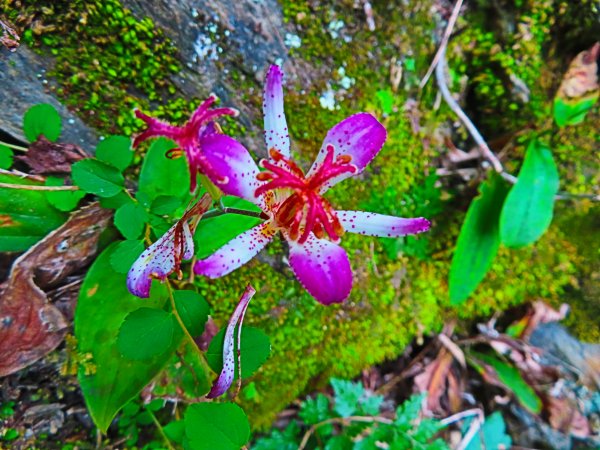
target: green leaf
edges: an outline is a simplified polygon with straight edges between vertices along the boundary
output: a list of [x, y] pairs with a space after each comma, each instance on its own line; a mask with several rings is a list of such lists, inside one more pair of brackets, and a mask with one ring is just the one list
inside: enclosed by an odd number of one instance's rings
[[99, 198], [100, 205], [104, 208], [109, 209], [117, 209], [122, 206], [129, 203], [133, 203], [133, 199], [129, 195], [123, 191], [122, 191], [115, 195], [115, 196], [103, 198]]
[[185, 326], [193, 337], [200, 336], [203, 332], [210, 312], [210, 308], [204, 297], [195, 291], [187, 290], [178, 290], [173, 292], [173, 294], [177, 310]]
[[413, 395], [396, 409], [396, 419], [394, 424], [400, 431], [405, 432], [413, 428], [413, 423], [419, 415], [423, 402], [426, 397], [426, 393], [422, 393]]
[[532, 388], [522, 377], [518, 369], [492, 356], [473, 352], [473, 356], [492, 367], [495, 371], [499, 379], [508, 389], [512, 391], [523, 406], [532, 413], [537, 414], [541, 411], [542, 404], [540, 399]]
[[[506, 426], [503, 418], [500, 412], [495, 412], [486, 418], [482, 428], [483, 434], [484, 449], [509, 449], [512, 445], [512, 439], [506, 432]], [[475, 438], [470, 440], [465, 450], [482, 450], [481, 439]], [[462, 428], [463, 436], [466, 434], [473, 419], [467, 419]]]
[[131, 141], [128, 137], [116, 135], [112, 135], [101, 141], [97, 145], [95, 154], [96, 158], [115, 167], [121, 171], [123, 171], [131, 164], [133, 157], [133, 152], [131, 148]]
[[184, 419], [186, 436], [189, 440], [190, 448], [194, 450], [238, 450], [246, 444], [250, 437], [250, 428], [248, 420], [244, 412], [238, 405], [231, 403], [196, 403], [187, 408]]
[[122, 322], [129, 313], [137, 309], [142, 305], [153, 308], [162, 308], [167, 298], [166, 287], [155, 281], [150, 297], [142, 301], [128, 292], [126, 285], [126, 276], [115, 272], [110, 263], [111, 256], [117, 245], [112, 244], [99, 256], [89, 270], [81, 288], [74, 319], [75, 335], [77, 339], [79, 354], [91, 356], [90, 363], [81, 365], [78, 375], [80, 385], [93, 421], [102, 432], [106, 432], [112, 420], [121, 407], [138, 394], [156, 375], [160, 371], [171, 356], [168, 352], [145, 361], [134, 361], [122, 357], [117, 345], [117, 338]]
[[456, 305], [465, 301], [471, 294], [482, 280], [489, 269], [497, 253], [500, 243], [499, 224], [501, 208], [508, 191], [506, 184], [499, 175], [494, 175], [480, 185], [480, 195], [473, 200], [468, 210], [458, 238], [457, 244], [451, 264], [449, 278], [449, 291], [451, 303]]
[[185, 158], [171, 159], [167, 158], [165, 153], [176, 146], [172, 141], [163, 138], [159, 138], [152, 143], [144, 159], [139, 180], [139, 191], [147, 195], [150, 201], [155, 199], [160, 196], [172, 196], [180, 198], [189, 198], [190, 181], [190, 177]]
[[[196, 258], [203, 259], [209, 256], [232, 239], [261, 222], [258, 218], [236, 214], [226, 214], [221, 216], [201, 220], [198, 225], [194, 238], [196, 244]], [[257, 207], [249, 202], [242, 199], [231, 197], [223, 197], [223, 203], [228, 207], [251, 211], [261, 211]]]
[[575, 125], [582, 122], [590, 109], [592, 108], [599, 98], [599, 94], [597, 92], [577, 100], [565, 100], [558, 97], [554, 99], [553, 115], [556, 122], [559, 127], [563, 127], [569, 125]]
[[[13, 252], [24, 251], [47, 235], [51, 231], [63, 224], [67, 220], [67, 215], [57, 210], [47, 201], [45, 192], [29, 190], [2, 188], [0, 192], [0, 252]], [[41, 183], [36, 182], [10, 174], [0, 174], [0, 182], [17, 185], [40, 185]]]
[[329, 410], [329, 400], [324, 394], [318, 393], [315, 398], [307, 398], [302, 404], [299, 412], [299, 416], [304, 422], [306, 424], [310, 425], [315, 424], [332, 417], [332, 415]]
[[169, 423], [163, 427], [163, 431], [169, 440], [178, 444], [182, 444], [185, 433], [185, 425], [183, 420], [177, 420]]
[[[58, 209], [65, 212], [71, 211], [76, 208], [80, 200], [85, 196], [85, 192], [79, 190], [77, 191], [49, 191], [45, 193], [48, 202]], [[64, 182], [63, 178], [48, 176], [45, 182], [45, 186], [63, 186]]]
[[48, 104], [37, 104], [28, 109], [23, 118], [23, 130], [26, 137], [30, 142], [36, 141], [40, 134], [44, 135], [48, 140], [53, 142], [57, 140], [61, 132], [62, 123], [60, 115], [52, 105]]
[[125, 238], [131, 240], [139, 238], [143, 231], [146, 223], [149, 219], [149, 217], [145, 209], [137, 203], [132, 202], [119, 207], [115, 214], [114, 219], [115, 226]]
[[152, 201], [150, 209], [152, 213], [159, 215], [166, 215], [171, 214], [177, 210], [178, 208], [182, 206], [182, 199], [178, 197], [165, 195], [160, 195]]
[[364, 395], [364, 389], [362, 384], [350, 381], [333, 378], [330, 382], [333, 388], [335, 396], [333, 410], [342, 417], [348, 417], [354, 414], [358, 409], [359, 399]]
[[390, 114], [393, 112], [394, 100], [394, 93], [389, 89], [384, 90], [380, 90], [375, 93], [380, 103], [381, 108], [384, 114]]
[[116, 195], [122, 190], [124, 182], [124, 178], [116, 168], [95, 159], [84, 159], [72, 165], [72, 176], [74, 183], [86, 192], [97, 195], [101, 197], [111, 197]]
[[135, 261], [145, 249], [144, 241], [138, 240], [126, 240], [118, 242], [111, 256], [110, 261], [112, 268], [117, 272], [123, 274], [127, 274]]
[[172, 353], [179, 344], [183, 335], [174, 314], [158, 309], [143, 307], [128, 314], [120, 328], [117, 340], [117, 345], [122, 355], [128, 359], [139, 361], [151, 359], [168, 353]]
[[0, 144], [0, 169], [10, 169], [13, 163], [13, 158], [14, 154], [12, 150], [8, 147], [4, 145]]
[[[266, 360], [270, 354], [270, 342], [268, 337], [262, 330], [252, 327], [242, 327], [241, 348], [242, 379], [249, 378]], [[209, 366], [217, 373], [221, 372], [223, 364], [223, 347], [224, 343], [225, 329], [222, 329], [210, 342], [206, 357]], [[238, 375], [237, 362], [237, 357], [235, 360], [235, 378], [237, 379]], [[237, 346], [237, 329], [235, 335], [236, 348]]]
[[507, 195], [500, 217], [500, 234], [502, 243], [508, 247], [521, 247], [535, 242], [547, 229], [552, 221], [554, 202], [554, 197], [558, 191], [559, 181], [558, 171], [554, 162], [550, 148], [537, 140], [533, 140], [528, 147], [523, 164], [516, 183]]

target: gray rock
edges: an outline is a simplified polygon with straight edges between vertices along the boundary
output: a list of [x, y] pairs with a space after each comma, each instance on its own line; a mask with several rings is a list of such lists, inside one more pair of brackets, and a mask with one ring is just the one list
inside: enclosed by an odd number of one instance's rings
[[0, 130], [19, 141], [27, 142], [22, 130], [22, 119], [28, 108], [39, 103], [48, 103], [55, 107], [61, 116], [63, 121], [62, 132], [58, 142], [77, 144], [89, 153], [95, 148], [98, 138], [95, 131], [89, 127], [85, 123], [58, 101], [49, 88], [49, 81], [45, 79], [46, 68], [52, 64], [45, 58], [36, 54], [24, 45], [20, 45], [13, 53], [5, 49], [0, 49], [0, 118]]

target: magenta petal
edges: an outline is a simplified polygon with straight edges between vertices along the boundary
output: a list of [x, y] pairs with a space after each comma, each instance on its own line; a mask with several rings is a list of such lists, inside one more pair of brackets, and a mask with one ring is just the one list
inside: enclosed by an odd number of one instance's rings
[[364, 169], [382, 148], [387, 136], [384, 126], [372, 115], [368, 113], [358, 113], [345, 119], [330, 129], [325, 138], [315, 161], [307, 174], [309, 176], [316, 172], [320, 164], [325, 158], [327, 146], [332, 144], [335, 148], [334, 157], [347, 154], [352, 158], [350, 163], [358, 169], [356, 173], [343, 173], [328, 181], [322, 189], [321, 194], [332, 186], [345, 179], [363, 171]]
[[259, 184], [256, 176], [259, 172], [258, 167], [245, 147], [234, 139], [228, 136], [220, 134], [213, 134], [205, 137], [201, 140], [202, 155], [200, 158], [204, 158], [204, 168], [201, 159], [198, 161], [204, 172], [225, 194], [241, 197], [261, 206], [262, 198], [257, 198], [254, 193]]
[[223, 354], [223, 367], [221, 372], [212, 387], [210, 392], [205, 396], [208, 398], [216, 398], [223, 394], [228, 390], [232, 383], [235, 375], [234, 335], [236, 324], [239, 328], [237, 339], [238, 359], [238, 368], [241, 373], [240, 356], [240, 350], [242, 326], [244, 316], [250, 300], [256, 292], [252, 286], [248, 285], [228, 323], [224, 339]]
[[226, 275], [249, 261], [265, 247], [269, 243], [276, 232], [271, 223], [267, 221], [241, 234], [222, 247], [213, 254], [207, 258], [196, 262], [194, 266], [194, 272], [199, 275], [203, 275], [212, 278], [218, 278]]
[[[151, 284], [152, 278], [157, 278], [163, 280], [176, 270], [177, 251], [174, 238], [176, 230], [177, 224], [175, 224], [159, 239], [144, 251], [133, 264], [128, 273], [127, 278], [127, 287], [132, 294], [142, 298], [148, 298]], [[186, 223], [184, 228], [189, 234], [189, 228]]]
[[386, 237], [398, 237], [413, 234], [421, 233], [429, 230], [430, 226], [430, 222], [424, 218], [404, 218], [359, 211], [337, 211], [336, 213], [341, 224], [346, 231], [363, 235]]
[[290, 143], [288, 130], [284, 110], [284, 104], [282, 84], [283, 73], [278, 66], [272, 64], [267, 75], [265, 88], [263, 97], [264, 130], [267, 149], [276, 148], [284, 157], [290, 157]]
[[343, 302], [349, 295], [352, 287], [352, 273], [349, 260], [345, 250], [336, 244], [324, 239], [318, 239], [312, 233], [303, 245], [288, 239], [290, 248], [289, 259], [290, 265], [299, 281], [312, 296], [321, 303], [326, 305]]

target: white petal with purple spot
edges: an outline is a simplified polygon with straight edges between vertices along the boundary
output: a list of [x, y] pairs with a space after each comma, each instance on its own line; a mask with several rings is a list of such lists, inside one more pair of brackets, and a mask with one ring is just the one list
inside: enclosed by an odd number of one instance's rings
[[278, 66], [272, 65], [268, 71], [263, 98], [263, 104], [264, 124], [265, 142], [268, 150], [275, 148], [286, 157], [290, 157], [290, 145], [289, 134], [284, 109], [283, 89], [282, 86], [283, 73]]
[[205, 259], [197, 261], [194, 267], [194, 273], [206, 276], [210, 278], [218, 278], [224, 276], [248, 262], [266, 246], [272, 239], [276, 232], [269, 220], [241, 234], [219, 249], [213, 254]]
[[343, 302], [349, 295], [352, 287], [352, 273], [348, 257], [344, 249], [328, 240], [316, 238], [312, 233], [303, 245], [288, 239], [290, 248], [289, 261], [291, 267], [299, 281], [314, 298], [321, 303], [326, 305]]
[[364, 235], [384, 237], [397, 237], [424, 232], [430, 229], [430, 222], [424, 218], [404, 218], [359, 211], [337, 211], [336, 213], [339, 220], [345, 231]]

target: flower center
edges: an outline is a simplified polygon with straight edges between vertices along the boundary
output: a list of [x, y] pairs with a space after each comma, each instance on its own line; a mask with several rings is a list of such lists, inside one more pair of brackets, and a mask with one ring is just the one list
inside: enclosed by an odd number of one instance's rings
[[258, 180], [268, 182], [256, 189], [255, 195], [258, 197], [276, 189], [290, 189], [294, 192], [278, 207], [274, 214], [274, 219], [277, 225], [287, 229], [290, 238], [304, 244], [312, 231], [319, 238], [329, 237], [333, 241], [339, 240], [344, 231], [334, 209], [327, 200], [322, 197], [320, 192], [327, 182], [344, 173], [356, 173], [357, 169], [351, 162], [351, 155], [340, 155], [334, 159], [334, 145], [328, 145], [326, 149], [326, 155], [313, 174], [307, 177], [297, 164], [285, 157], [277, 150], [273, 148], [269, 151], [272, 160], [261, 160], [261, 166], [267, 170], [257, 175]]

